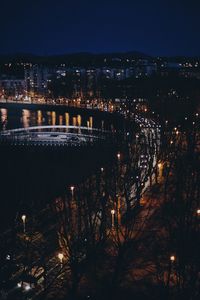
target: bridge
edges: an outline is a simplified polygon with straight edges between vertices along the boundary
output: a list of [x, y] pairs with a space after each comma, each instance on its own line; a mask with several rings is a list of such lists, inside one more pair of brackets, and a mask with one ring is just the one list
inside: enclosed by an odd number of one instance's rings
[[0, 144], [20, 145], [49, 146], [80, 146], [98, 143], [99, 142], [105, 142], [109, 137], [114, 136], [112, 132], [95, 128], [78, 126], [72, 126], [56, 125], [54, 126], [37, 126], [7, 130], [0, 132]]

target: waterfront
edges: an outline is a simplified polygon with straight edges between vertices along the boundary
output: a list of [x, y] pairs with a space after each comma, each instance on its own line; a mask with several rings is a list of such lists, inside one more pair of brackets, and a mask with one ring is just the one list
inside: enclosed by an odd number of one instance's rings
[[[86, 256], [90, 257], [90, 239], [96, 244], [101, 237], [107, 239], [106, 234], [119, 234], [118, 238], [123, 242], [129, 225], [128, 219], [139, 210], [141, 196], [154, 179], [152, 175], [157, 167], [156, 163], [160, 142], [159, 126], [150, 118], [144, 115], [137, 115], [133, 110], [130, 114], [123, 110], [124, 116], [98, 113], [89, 110], [86, 114], [86, 124], [89, 131], [96, 132], [92, 126], [95, 118], [99, 119], [99, 130], [103, 134], [102, 124], [106, 123], [102, 116], [109, 116], [110, 121], [106, 129], [114, 134], [122, 132], [120, 144], [107, 144], [105, 140], [97, 145], [93, 143], [91, 147], [55, 147], [50, 143], [46, 144], [43, 142], [34, 147], [29, 143], [14, 143], [3, 145], [1, 149], [2, 157], [9, 157], [9, 165], [6, 159], [3, 163], [3, 168], [7, 173], [5, 177], [6, 189], [5, 199], [10, 193], [7, 203], [8, 216], [13, 218], [13, 228], [5, 234], [2, 239], [4, 243], [9, 240], [9, 244], [5, 245], [5, 250], [11, 256], [13, 261], [19, 270], [19, 274], [15, 273], [11, 283], [15, 287], [9, 291], [10, 295], [15, 294], [16, 285], [24, 288], [20, 278], [25, 274], [23, 270], [24, 262], [20, 262], [21, 244], [26, 236], [29, 249], [29, 255], [32, 262], [28, 272], [32, 275], [33, 267], [41, 266], [42, 274], [42, 281], [35, 286], [32, 293], [43, 295], [46, 286], [51, 285], [51, 277], [54, 276], [56, 281], [60, 278], [60, 269], [55, 258], [58, 248], [62, 249], [62, 256], [68, 266], [73, 267], [69, 261], [75, 259], [69, 256], [68, 248], [76, 249], [76, 243], [85, 244], [87, 248], [83, 245], [83, 249], [77, 249], [77, 263], [84, 261]], [[26, 111], [26, 118], [24, 118], [24, 111], [20, 111], [18, 119], [18, 126], [25, 126], [24, 131], [30, 132], [34, 127], [27, 127], [35, 124], [35, 113], [31, 123], [32, 110]], [[14, 134], [20, 131], [9, 130], [10, 113], [8, 108], [7, 116], [3, 121], [3, 133]], [[58, 126], [65, 130], [69, 130], [70, 123], [64, 124], [69, 126], [64, 128], [51, 121], [47, 124], [53, 130], [53, 136], [57, 135]], [[67, 117], [73, 121], [72, 125], [77, 127], [81, 131], [82, 127], [77, 125], [77, 119], [82, 120], [80, 109], [79, 116]], [[48, 249], [48, 257], [47, 260], [41, 247], [45, 237], [45, 244]], [[16, 251], [11, 250], [15, 247], [15, 240], [11, 237], [16, 234], [19, 244]], [[43, 123], [38, 124], [38, 130], [46, 129], [44, 116]], [[115, 231], [115, 226], [121, 226], [122, 233]], [[61, 117], [54, 112], [54, 119], [59, 121]], [[64, 267], [63, 271], [67, 276], [71, 273]], [[22, 216], [25, 221], [22, 235]], [[140, 214], [146, 220], [146, 211]], [[65, 236], [70, 237], [69, 244], [65, 240]], [[95, 230], [95, 240], [91, 231]], [[69, 109], [63, 106], [64, 113]], [[11, 182], [14, 188], [9, 190]], [[141, 225], [140, 218], [136, 226]], [[35, 251], [38, 253], [39, 257], [35, 257]], [[12, 210], [10, 204], [10, 199], [12, 199]], [[29, 279], [26, 286], [30, 287]], [[95, 114], [91, 120], [91, 113]], [[46, 259], [45, 266], [42, 264]], [[46, 115], [44, 111], [42, 115]]]
[[74, 107], [49, 105], [42, 104], [29, 104], [7, 103], [0, 103], [0, 116], [1, 120], [0, 125], [1, 130], [4, 129], [10, 129], [23, 127], [26, 128], [30, 126], [53, 125], [66, 125], [83, 126], [93, 128], [91, 127], [107, 130], [120, 128], [121, 124], [120, 119], [122, 120], [119, 115], [115, 116], [109, 113], [99, 112], [99, 111], [83, 109]]
[[[81, 181], [99, 167], [99, 168], [112, 158], [115, 150], [102, 144], [101, 147], [73, 147], [64, 149], [52, 147], [31, 147], [27, 148], [21, 147], [1, 147], [1, 205], [1, 227], [7, 226], [9, 222], [13, 222], [17, 216], [16, 213], [18, 211], [27, 213], [27, 209], [33, 206], [37, 209], [58, 195], [64, 195], [70, 184], [75, 184]], [[0, 110], [1, 114], [1, 126], [2, 130], [32, 126], [51, 125], [63, 125], [88, 126], [88, 128], [95, 128], [102, 129], [102, 125], [107, 131], [116, 128], [123, 127], [124, 122], [119, 122], [120, 116], [116, 117], [112, 117], [107, 113], [101, 113], [72, 108], [62, 107], [43, 106], [42, 109], [36, 105], [31, 105], [27, 110], [27, 105], [11, 104], [1, 106]]]
[[[178, 147], [184, 156], [185, 139], [186, 135], [180, 126], [174, 127], [170, 132], [167, 121], [164, 134], [160, 132], [160, 126], [153, 118], [149, 110], [145, 108], [143, 112], [139, 113], [135, 110], [123, 109], [124, 122], [118, 121], [118, 130], [125, 127], [121, 147], [117, 149], [112, 148], [110, 152], [106, 148], [92, 147], [88, 148], [80, 147], [68, 147], [69, 155], [67, 160], [65, 147], [55, 147], [51, 144], [42, 143], [37, 147], [15, 144], [9, 146], [11, 153], [15, 152], [14, 163], [18, 171], [22, 161], [27, 167], [21, 187], [27, 193], [17, 191], [22, 204], [16, 219], [16, 226], [2, 236], [4, 256], [4, 265], [8, 272], [8, 282], [4, 287], [8, 292], [8, 299], [15, 297], [19, 300], [23, 292], [25, 300], [30, 296], [34, 299], [55, 299], [58, 291], [62, 289], [61, 298], [67, 297], [72, 300], [77, 293], [81, 299], [86, 295], [105, 294], [110, 299], [110, 290], [113, 294], [118, 283], [122, 278], [124, 269], [121, 260], [126, 266], [126, 272], [130, 277], [130, 286], [134, 281], [135, 284], [149, 276], [153, 286], [156, 282], [155, 293], [165, 293], [165, 289], [172, 289], [177, 276], [174, 271], [177, 260], [177, 252], [173, 249], [168, 249], [168, 233], [165, 228], [165, 217], [162, 213], [167, 205], [167, 198], [170, 194], [171, 178], [167, 184], [169, 189], [164, 189], [163, 180], [169, 176], [176, 179], [174, 168], [174, 162], [177, 158], [173, 151]], [[159, 284], [155, 280], [160, 271], [157, 261], [157, 254], [163, 246], [165, 250], [162, 257], [163, 279], [163, 288], [158, 290]], [[96, 276], [103, 276], [106, 280], [106, 291], [101, 284], [93, 287], [92, 273]], [[17, 269], [10, 280], [9, 263]], [[52, 204], [43, 210], [37, 210], [42, 206], [43, 200]], [[42, 199], [38, 197], [43, 187], [46, 193]], [[173, 218], [174, 209], [168, 212], [168, 218]], [[109, 127], [112, 132], [116, 131], [112, 121]], [[66, 178], [68, 174], [70, 179], [66, 187]], [[40, 125], [37, 130], [48, 129]], [[85, 281], [86, 275], [90, 285], [89, 287]], [[35, 269], [40, 270], [38, 279]], [[196, 215], [192, 212], [195, 218], [199, 216], [199, 209]], [[58, 128], [54, 125], [54, 136]], [[32, 170], [37, 168], [36, 172], [33, 177]], [[81, 280], [73, 277], [74, 272]], [[67, 172], [70, 164], [72, 166], [71, 171]], [[19, 183], [22, 178], [14, 179]], [[71, 177], [74, 171], [74, 181]], [[69, 130], [69, 126], [62, 129]], [[160, 144], [161, 135], [163, 144]], [[77, 156], [82, 164], [78, 163]], [[169, 167], [171, 161], [173, 168]], [[47, 195], [46, 191], [53, 193]], [[29, 171], [31, 176], [26, 176]], [[130, 289], [130, 294], [135, 293]], [[194, 118], [198, 118], [197, 112]], [[198, 218], [195, 224], [198, 226]], [[137, 290], [141, 293], [141, 287]], [[65, 282], [69, 283], [66, 288]], [[27, 127], [25, 131], [30, 132]], [[20, 196], [24, 193], [26, 197]], [[48, 166], [44, 165], [48, 161]]]
[[200, 71], [200, 50], [198, 16], [200, 1], [62, 1], [12, 1], [2, 1], [0, 64], [0, 300], [200, 300]]

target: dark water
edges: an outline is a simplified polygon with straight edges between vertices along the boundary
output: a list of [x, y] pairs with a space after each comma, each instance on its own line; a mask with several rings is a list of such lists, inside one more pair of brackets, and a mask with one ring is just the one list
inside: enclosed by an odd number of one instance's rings
[[[30, 213], [32, 207], [39, 208], [59, 195], [63, 195], [71, 184], [76, 184], [100, 167], [113, 157], [114, 148], [106, 145], [99, 145], [95, 147], [76, 147], [72, 148], [44, 147], [5, 147], [1, 146], [0, 151], [0, 201], [1, 205], [0, 216], [1, 220], [0, 225], [1, 230], [14, 220], [17, 211], [20, 213]], [[69, 108], [37, 106], [6, 105], [0, 106], [1, 120], [0, 126], [1, 130], [39, 125], [68, 125], [91, 126], [95, 128], [114, 129], [122, 127], [122, 121], [117, 117], [102, 113], [80, 110]]]
[[115, 116], [109, 113], [105, 113], [97, 111], [75, 108], [57, 106], [53, 106], [25, 104], [24, 105], [18, 104], [8, 104], [0, 104], [0, 129], [8, 129], [26, 127], [32, 126], [53, 125], [65, 125], [84, 126], [88, 126], [101, 129], [109, 130], [114, 127], [115, 128], [121, 127], [121, 123], [119, 120], [119, 116]]

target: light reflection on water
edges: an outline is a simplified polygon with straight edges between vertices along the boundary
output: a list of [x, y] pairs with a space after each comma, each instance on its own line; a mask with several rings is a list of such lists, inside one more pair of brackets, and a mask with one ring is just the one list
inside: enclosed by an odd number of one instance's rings
[[59, 115], [59, 125], [63, 125], [63, 116], [61, 115]]
[[69, 126], [69, 113], [65, 113], [65, 122], [66, 126]]
[[30, 126], [30, 110], [23, 109], [22, 112], [22, 123], [24, 128], [26, 128]]
[[42, 124], [43, 119], [42, 115], [42, 111], [40, 110], [38, 110], [37, 113], [37, 122], [38, 126], [41, 126]]
[[51, 122], [52, 120], [51, 125], [54, 125], [52, 126], [56, 125], [56, 113], [54, 110], [51, 115], [52, 119], [51, 118]]
[[[97, 149], [81, 149], [81, 155], [77, 146], [76, 150], [70, 148], [66, 151], [55, 149], [55, 151], [47, 151], [40, 148], [38, 151], [27, 151], [27, 148], [13, 151], [14, 148], [8, 151], [0, 148], [2, 157], [4, 157], [1, 168], [3, 170], [0, 175], [0, 179], [3, 189], [3, 193], [0, 197], [8, 204], [4, 211], [0, 211], [0, 216], [7, 215], [12, 216], [10, 212], [10, 203], [12, 203], [12, 210], [13, 216], [18, 207], [19, 200], [24, 205], [32, 201], [39, 203], [43, 201], [47, 201], [56, 195], [60, 195], [66, 185], [80, 181], [95, 168], [114, 156], [111, 149], [102, 152], [101, 148]], [[108, 115], [96, 114], [89, 112], [63, 109], [58, 111], [56, 108], [38, 109], [22, 109], [22, 107], [14, 107], [4, 108], [0, 107], [0, 130], [32, 126], [53, 125], [73, 125], [110, 130], [113, 122], [117, 128], [118, 123]], [[14, 188], [10, 189], [11, 182]]]
[[79, 114], [77, 117], [77, 124], [78, 126], [82, 126], [81, 123], [81, 116]]
[[0, 109], [1, 115], [1, 122], [4, 122], [7, 118], [7, 109], [3, 108]]
[[[10, 109], [0, 108], [0, 114], [1, 126], [3, 130], [18, 127], [22, 127], [26, 128], [30, 126], [54, 125], [79, 126], [83, 126], [93, 128], [93, 116], [86, 117], [79, 114], [76, 115], [66, 112], [62, 114], [58, 112], [54, 111], [43, 111], [39, 110], [35, 111], [26, 109], [22, 109], [21, 112], [16, 113], [16, 115], [14, 111], [10, 116]], [[104, 120], [102, 120], [99, 127], [103, 129], [104, 125]], [[21, 115], [18, 114], [21, 113]]]
[[89, 127], [92, 128], [93, 128], [93, 118], [91, 117], [89, 117]]

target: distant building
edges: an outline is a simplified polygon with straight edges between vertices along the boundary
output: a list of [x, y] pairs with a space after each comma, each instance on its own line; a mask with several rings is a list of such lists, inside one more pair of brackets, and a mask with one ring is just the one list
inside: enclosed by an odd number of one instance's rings
[[146, 59], [139, 59], [135, 64], [135, 76], [136, 78], [143, 77], [149, 77], [157, 73], [157, 64], [150, 61]]
[[191, 78], [200, 79], [200, 69], [190, 68], [192, 69], [185, 68], [181, 69], [181, 70], [179, 74], [180, 77], [189, 78]]
[[0, 90], [2, 95], [13, 96], [13, 95], [17, 96], [22, 95], [24, 94], [25, 86], [25, 80], [23, 79], [15, 79], [13, 78], [9, 79], [3, 78], [5, 79], [0, 79]]
[[25, 69], [25, 88], [27, 93], [31, 95], [32, 93], [33, 95], [36, 93], [41, 94], [45, 94], [47, 91], [47, 86], [48, 80], [52, 74], [52, 72], [46, 67], [37, 65], [33, 65], [32, 67]]

